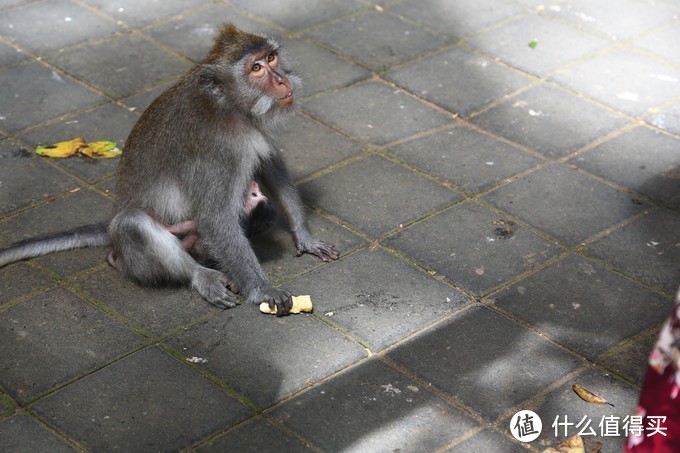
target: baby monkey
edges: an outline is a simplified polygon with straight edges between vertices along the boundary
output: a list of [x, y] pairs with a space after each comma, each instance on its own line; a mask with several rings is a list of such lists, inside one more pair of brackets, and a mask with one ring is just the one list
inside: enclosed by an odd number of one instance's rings
[[9, 263], [57, 251], [89, 246], [111, 246], [109, 261], [127, 277], [143, 285], [189, 284], [210, 303], [226, 308], [236, 306], [236, 295], [229, 288], [238, 288], [247, 302], [258, 303], [265, 301], [281, 316], [288, 313], [292, 304], [290, 293], [271, 286], [247, 238], [267, 223], [250, 230], [261, 218], [258, 210], [265, 209], [259, 201], [259, 181], [288, 219], [298, 256], [308, 252], [325, 261], [336, 260], [340, 254], [333, 245], [317, 240], [310, 233], [303, 205], [272, 137], [295, 109], [295, 97], [301, 81], [291, 70], [283, 48], [274, 40], [242, 31], [231, 25], [223, 25], [207, 57], [155, 100], [137, 121], [126, 142], [119, 167], [114, 212], [111, 221], [18, 243], [0, 252], [0, 267]]

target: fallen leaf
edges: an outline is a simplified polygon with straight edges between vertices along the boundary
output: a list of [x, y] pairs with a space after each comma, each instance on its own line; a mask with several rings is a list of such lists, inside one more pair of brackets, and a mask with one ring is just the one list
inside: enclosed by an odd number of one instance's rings
[[602, 442], [594, 439], [583, 439], [580, 435], [576, 434], [553, 447], [546, 449], [541, 453], [599, 453], [601, 450]]
[[572, 386], [573, 391], [582, 399], [587, 402], [594, 404], [600, 404], [602, 405], [607, 404], [613, 407], [615, 406], [599, 396], [580, 386], [574, 383]]

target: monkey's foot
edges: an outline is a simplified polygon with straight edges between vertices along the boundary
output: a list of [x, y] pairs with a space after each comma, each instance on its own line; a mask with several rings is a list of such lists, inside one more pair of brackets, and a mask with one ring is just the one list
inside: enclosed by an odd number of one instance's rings
[[332, 260], [337, 260], [339, 256], [339, 253], [334, 245], [322, 241], [310, 240], [309, 242], [297, 244], [297, 256], [301, 256], [302, 254], [307, 253], [318, 257], [323, 261], [328, 262]]
[[224, 274], [215, 270], [205, 268], [201, 268], [201, 270], [195, 274], [192, 280], [192, 285], [202, 297], [210, 303], [221, 308], [231, 308], [236, 306], [236, 295], [229, 290], [230, 282]]

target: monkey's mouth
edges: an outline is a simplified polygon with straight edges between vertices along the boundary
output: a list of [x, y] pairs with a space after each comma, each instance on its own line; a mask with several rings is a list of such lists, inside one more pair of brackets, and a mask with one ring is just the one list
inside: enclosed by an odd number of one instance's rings
[[294, 95], [292, 91], [289, 91], [287, 94], [282, 97], [279, 98], [278, 101], [281, 104], [286, 105], [292, 103], [294, 100]]

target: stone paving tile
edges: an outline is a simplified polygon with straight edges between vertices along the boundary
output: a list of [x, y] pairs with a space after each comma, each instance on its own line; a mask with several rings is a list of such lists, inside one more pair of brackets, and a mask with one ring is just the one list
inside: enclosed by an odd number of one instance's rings
[[303, 104], [303, 108], [327, 123], [347, 132], [358, 138], [376, 145], [382, 145], [434, 127], [445, 125], [451, 121], [450, 117], [426, 106], [402, 92], [380, 82], [369, 82], [323, 96]]
[[260, 418], [256, 418], [242, 424], [211, 442], [195, 450], [200, 453], [211, 452], [219, 453], [227, 451], [237, 451], [241, 453], [257, 453], [270, 451], [274, 451], [282, 453], [288, 453], [308, 451], [313, 451], [296, 439], [278, 429], [271, 424]]
[[621, 111], [637, 117], [662, 104], [680, 96], [680, 73], [677, 69], [627, 49], [617, 48], [606, 53], [555, 73], [551, 78], [562, 84], [577, 90]]
[[28, 151], [28, 150], [10, 140], [5, 139], [4, 137], [0, 136], [0, 159], [7, 159], [7, 163], [12, 159], [24, 158], [28, 158], [33, 157], [33, 153]]
[[675, 209], [676, 211], [680, 210], [680, 198], [678, 198], [669, 204], [669, 208]]
[[[127, 137], [139, 116], [129, 110], [114, 103], [104, 103], [84, 112], [70, 116], [59, 118], [46, 125], [31, 129], [19, 136], [23, 141], [32, 146], [51, 144], [56, 142], [69, 140], [76, 137], [83, 137], [87, 141], [114, 140], [121, 149]], [[86, 162], [112, 162], [117, 164], [117, 159], [102, 159], [98, 160], [86, 160]], [[78, 160], [76, 158], [53, 161], [62, 164]]]
[[119, 449], [123, 451], [133, 451], [143, 445], [144, 449], [158, 451], [178, 450], [245, 418], [250, 412], [246, 407], [201, 376], [157, 348], [149, 348], [122, 359], [33, 404], [31, 408], [52, 425], [92, 451]]
[[[84, 271], [88, 270], [93, 267], [105, 263], [105, 259], [109, 249], [102, 247], [94, 247], [92, 248], [79, 249], [46, 255], [35, 259], [39, 264], [58, 276], [60, 278], [65, 278]], [[54, 225], [54, 231], [60, 230], [60, 225]]]
[[503, 210], [524, 220], [565, 243], [573, 245], [642, 211], [645, 207], [644, 203], [635, 200], [628, 194], [619, 191], [576, 170], [559, 165], [551, 165], [490, 193], [483, 198]]
[[209, 5], [204, 8], [184, 14], [168, 22], [164, 22], [144, 30], [146, 34], [176, 50], [196, 62], [202, 61], [213, 45], [213, 39], [219, 29], [220, 25], [226, 22], [232, 23], [238, 27], [251, 33], [266, 34], [270, 33], [269, 27], [238, 14], [220, 5]]
[[91, 371], [142, 343], [143, 339], [128, 330], [87, 303], [63, 289], [57, 288], [10, 307], [0, 313], [0, 383], [17, 401], [26, 402], [53, 388], [86, 372]]
[[542, 160], [506, 143], [471, 129], [460, 126], [453, 129], [439, 132], [415, 140], [402, 143], [389, 148], [390, 153], [431, 174], [455, 184], [469, 193], [476, 193], [491, 187], [504, 179], [538, 165]]
[[364, 150], [362, 146], [330, 128], [318, 122], [301, 115], [297, 115], [286, 125], [286, 129], [279, 137], [279, 145], [291, 176], [295, 180], [302, 178], [360, 153]]
[[[168, 344], [186, 358], [197, 357], [208, 361], [198, 365], [217, 377], [227, 385], [242, 394], [261, 408], [267, 408], [290, 394], [301, 390], [366, 356], [365, 350], [311, 315], [304, 314], [280, 318], [260, 313], [258, 305], [244, 304], [234, 309], [230, 309], [167, 340]], [[286, 351], [295, 351], [292, 355]]]
[[[22, 140], [34, 147], [40, 144], [46, 145], [81, 137], [90, 142], [105, 140], [115, 141], [120, 149], [124, 147], [125, 140], [139, 116], [126, 109], [110, 102], [83, 113], [58, 120], [46, 126], [31, 130], [21, 136]], [[117, 171], [119, 159], [92, 159], [81, 156], [77, 156], [67, 159], [61, 159], [54, 162], [89, 182], [94, 182], [102, 178], [113, 174]]]
[[141, 89], [178, 76], [191, 67], [189, 62], [155, 45], [149, 41], [137, 35], [123, 35], [82, 47], [70, 49], [48, 56], [47, 60], [86, 82], [95, 86], [114, 98], [122, 98], [137, 92]]
[[[608, 45], [607, 41], [544, 17], [533, 15], [528, 15], [485, 33], [474, 36], [466, 41], [470, 45], [501, 59], [514, 66], [540, 76], [544, 76], [559, 67], [572, 62]], [[538, 44], [533, 48], [528, 45], [533, 41]]]
[[298, 7], [293, 7], [287, 2], [272, 2], [265, 0], [232, 0], [230, 3], [273, 22], [290, 30], [297, 30], [304, 29], [323, 22], [350, 14], [366, 8], [366, 4], [356, 0], [339, 1], [335, 0], [320, 0], [308, 1]]
[[[466, 116], [493, 101], [530, 83], [531, 79], [505, 66], [500, 65], [493, 60], [459, 47], [455, 47], [446, 51], [412, 63], [395, 70], [386, 73], [385, 77], [439, 105], [462, 116]], [[423, 71], [427, 68], [442, 67], [439, 71]]]
[[47, 287], [53, 282], [44, 274], [35, 270], [29, 266], [24, 264], [16, 264], [16, 265], [0, 268], [0, 281], [4, 282], [3, 290], [0, 294], [0, 306], [4, 303], [36, 289]]
[[[67, 230], [79, 226], [103, 221], [107, 219], [111, 211], [111, 202], [100, 195], [88, 190], [82, 190], [65, 197], [45, 204], [2, 223], [2, 230], [0, 230], [0, 237], [6, 242], [14, 242], [43, 234]], [[67, 217], [64, 213], [68, 213]]]
[[670, 63], [677, 63], [680, 59], [680, 49], [674, 43], [680, 32], [680, 24], [679, 24], [643, 36], [632, 41], [633, 45], [637, 47], [656, 54], [666, 59]]
[[29, 416], [21, 414], [4, 420], [0, 420], [0, 443], [4, 451], [17, 453], [24, 452], [28, 453], [41, 451], [58, 453], [65, 452], [73, 452], [75, 450]]
[[136, 112], [140, 114], [160, 95], [174, 84], [177, 80], [171, 80], [170, 82], [164, 83], [157, 87], [144, 91], [138, 93], [129, 97], [122, 99], [123, 103], [128, 106]]
[[456, 38], [460, 38], [488, 27], [521, 13], [522, 11], [518, 6], [493, 0], [459, 0], [455, 2], [444, 2], [437, 0], [410, 0], [396, 5], [388, 9], [409, 19], [415, 20], [428, 27]]
[[509, 409], [533, 396], [545, 387], [575, 369], [581, 361], [542, 338], [488, 309], [481, 307], [474, 307], [452, 317], [448, 322], [418, 336], [388, 353], [390, 357], [444, 392], [460, 401], [490, 422], [495, 420]]
[[[264, 270], [270, 281], [275, 282], [279, 279], [299, 274], [322, 264], [318, 258], [308, 254], [298, 257], [288, 225], [279, 215], [278, 223], [271, 229], [251, 239], [251, 242]], [[308, 211], [308, 218], [310, 229], [317, 239], [333, 244], [342, 255], [365, 242], [364, 240], [331, 222], [316, 214]]]
[[119, 0], [112, 2], [105, 0], [82, 0], [87, 4], [94, 6], [117, 20], [119, 20], [130, 26], [141, 26], [158, 20], [162, 18], [177, 14], [188, 8], [195, 7], [207, 2], [207, 0], [164, 0], [161, 2], [140, 2], [136, 0]]
[[19, 49], [12, 46], [3, 42], [0, 42], [0, 67], [7, 66], [21, 62], [26, 60], [29, 57]]
[[307, 36], [315, 39], [325, 45], [345, 55], [351, 55], [354, 60], [373, 70], [383, 70], [395, 64], [400, 63], [447, 44], [448, 40], [433, 34], [415, 25], [383, 12], [369, 11], [367, 13], [334, 23], [312, 31]]
[[0, 419], [8, 417], [16, 412], [16, 406], [14, 402], [6, 395], [0, 391]]
[[646, 118], [647, 122], [661, 129], [667, 130], [676, 134], [680, 134], [680, 102], [654, 112]]
[[51, 196], [59, 194], [76, 187], [77, 183], [66, 175], [48, 164], [44, 159], [27, 153], [21, 152], [19, 147], [8, 141], [0, 141], [0, 152], [11, 154], [16, 153], [16, 157], [0, 157], [0, 203], [0, 215], [8, 214], [37, 202], [45, 201]]
[[562, 157], [627, 124], [624, 118], [607, 111], [551, 85], [542, 85], [531, 89], [475, 117], [471, 121], [478, 126], [530, 148], [534, 149], [551, 158]]
[[43, 0], [0, 12], [0, 21], [3, 25], [0, 29], [0, 34], [35, 53], [42, 54], [54, 50], [63, 48], [95, 38], [106, 36], [120, 30], [118, 25], [68, 0]]
[[516, 443], [496, 432], [488, 429], [484, 429], [470, 438], [443, 451], [454, 453], [483, 452], [492, 452], [515, 453], [528, 451], [520, 444]]
[[676, 196], [680, 195], [680, 156], [678, 139], [644, 127], [638, 127], [600, 145], [593, 150], [573, 158], [571, 162], [588, 171], [620, 185], [646, 195], [661, 202], [668, 201]]
[[680, 217], [675, 213], [664, 209], [660, 209], [635, 221], [595, 242], [588, 247], [588, 253], [595, 257], [606, 260], [625, 273], [632, 275], [660, 288], [670, 294], [674, 294], [678, 290], [680, 270], [680, 251], [677, 234], [680, 229]]
[[[647, 369], [649, 357], [658, 338], [660, 327], [647, 334], [639, 338], [624, 347], [616, 349], [599, 360], [600, 363], [608, 367], [631, 381], [641, 387]], [[670, 315], [670, 309], [668, 314]]]
[[[166, 332], [200, 319], [220, 310], [211, 305], [189, 288], [145, 288], [124, 278], [119, 272], [112, 268], [107, 268], [102, 270], [79, 277], [74, 282], [77, 288], [83, 291], [152, 335], [159, 336]], [[106, 255], [104, 251], [102, 258]]]
[[6, 7], [22, 3], [25, 3], [29, 1], [27, 0], [0, 0], [0, 6], [2, 7]]
[[[600, 425], [605, 417], [619, 417], [617, 425], [622, 433], [624, 417], [634, 414], [639, 390], [598, 369], [592, 369], [574, 377], [560, 387], [525, 407], [539, 414], [543, 424], [543, 430], [536, 442], [543, 442], [554, 445], [577, 433], [582, 429], [589, 433], [588, 438], [594, 440], [598, 440], [603, 443], [601, 451], [621, 451], [625, 440], [624, 435], [614, 436], [603, 436]], [[572, 389], [572, 384], [577, 384], [602, 397], [615, 406], [591, 404], [581, 400]], [[566, 436], [564, 425], [557, 426], [558, 430], [557, 435], [552, 425], [559, 416], [558, 423], [564, 423], [566, 418], [569, 423], [574, 422], [574, 426], [568, 426]], [[575, 426], [585, 418], [582, 424], [579, 428]], [[589, 428], [593, 430], [594, 436], [590, 434]]]
[[556, 5], [547, 7], [544, 11], [548, 14], [570, 22], [583, 29], [603, 35], [614, 40], [626, 40], [673, 20], [673, 10], [659, 3], [646, 2], [635, 0], [601, 0], [597, 2], [586, 0], [569, 0], [569, 2], [560, 2]]
[[114, 198], [115, 198], [115, 188], [117, 176], [113, 175], [112, 177], [105, 179], [97, 184], [97, 188], [107, 194]]
[[[10, 132], [15, 132], [19, 130], [80, 108], [100, 102], [103, 98], [81, 85], [39, 63], [31, 63], [23, 65], [16, 66], [0, 73], [0, 116], [4, 119], [0, 120], [0, 129]], [[36, 97], [35, 92], [40, 92], [40, 96]]]
[[523, 273], [560, 252], [560, 247], [539, 237], [525, 228], [515, 224], [507, 224], [508, 219], [503, 219], [496, 213], [474, 203], [465, 203], [450, 209], [390, 237], [385, 241], [386, 245], [396, 248], [419, 263], [445, 276], [451, 281], [476, 294], [483, 294], [507, 280]]
[[326, 320], [338, 325], [352, 333], [365, 342], [372, 351], [380, 350], [411, 334], [426, 325], [442, 317], [466, 303], [468, 299], [465, 295], [450, 287], [441, 283], [383, 250], [362, 250], [331, 265], [307, 274], [284, 287], [294, 294], [311, 294], [316, 312]]
[[645, 287], [601, 267], [594, 262], [577, 255], [570, 255], [521, 281], [490, 296], [495, 304], [531, 325], [549, 337], [592, 360], [615, 346], [625, 339], [641, 332], [663, 321], [672, 307], [668, 300]]
[[310, 440], [312, 444], [325, 451], [392, 451], [411, 452], [434, 451], [475, 426], [474, 420], [459, 410], [447, 405], [445, 401], [428, 392], [426, 388], [402, 375], [377, 360], [371, 360], [275, 408], [271, 414]]
[[285, 42], [284, 47], [293, 61], [294, 70], [303, 75], [303, 84], [301, 92], [303, 96], [311, 96], [320, 92], [348, 85], [369, 77], [371, 73], [354, 63], [344, 60], [338, 56], [319, 47], [301, 39], [292, 39]]
[[403, 224], [417, 219], [438, 207], [460, 199], [460, 194], [437, 184], [403, 167], [377, 155], [373, 155], [343, 167], [301, 186], [303, 198], [313, 204], [348, 222], [373, 237], [377, 237]]

